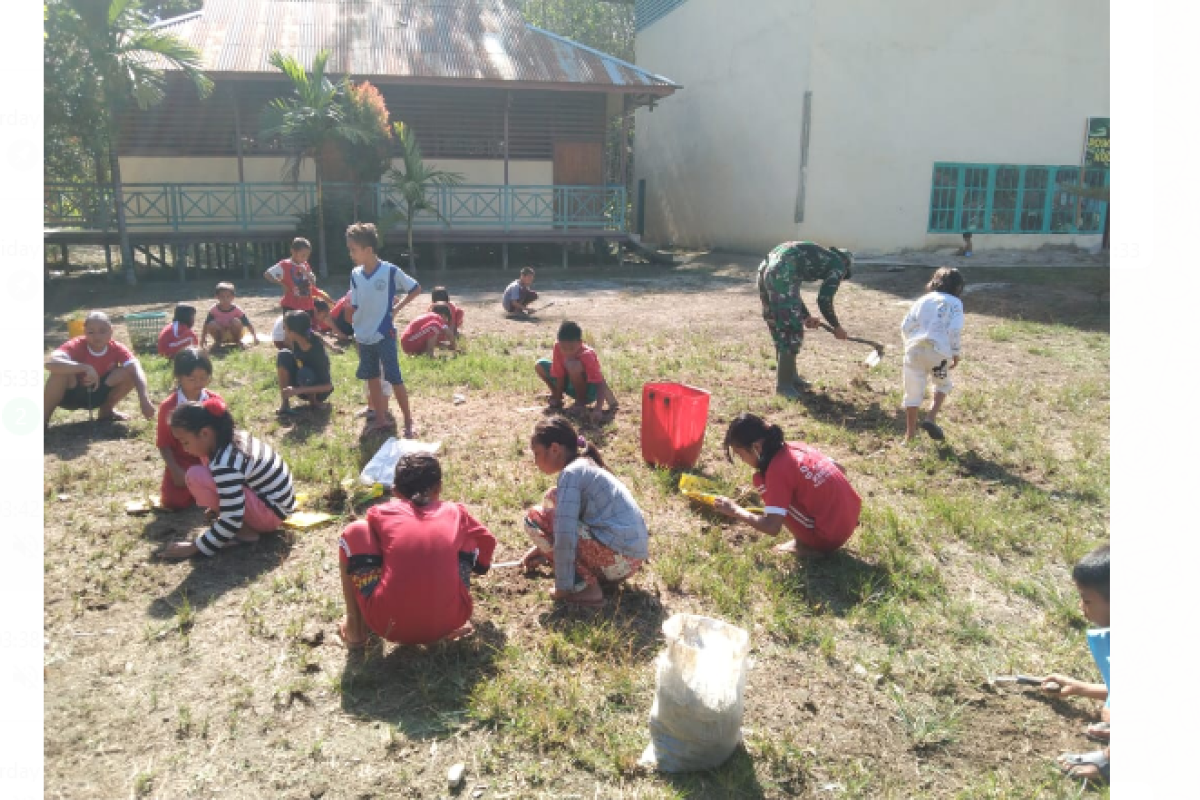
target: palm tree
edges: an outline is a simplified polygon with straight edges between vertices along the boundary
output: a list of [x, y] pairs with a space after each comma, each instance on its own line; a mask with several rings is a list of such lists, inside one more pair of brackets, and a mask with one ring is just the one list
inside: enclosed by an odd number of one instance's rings
[[385, 229], [402, 220], [406, 224], [410, 271], [415, 271], [415, 255], [413, 249], [413, 226], [415, 216], [422, 212], [432, 213], [438, 220], [446, 221], [428, 193], [436, 187], [460, 185], [464, 180], [461, 174], [432, 168], [424, 163], [419, 145], [409, 127], [402, 122], [397, 122], [394, 127], [401, 154], [401, 164], [394, 167], [387, 173], [403, 205], [385, 222]]
[[127, 282], [136, 284], [132, 248], [129, 239], [124, 206], [122, 182], [117, 147], [117, 121], [119, 113], [133, 100], [141, 110], [162, 102], [165, 89], [165, 75], [155, 64], [165, 62], [170, 68], [180, 70], [194, 85], [202, 99], [212, 92], [212, 81], [202, 73], [201, 54], [175, 36], [153, 29], [141, 12], [139, 0], [62, 0], [64, 14], [64, 28], [74, 44], [85, 51], [92, 65], [97, 94], [102, 100], [108, 152], [122, 258]]
[[315, 57], [310, 71], [306, 71], [294, 57], [275, 51], [270, 56], [270, 63], [282, 72], [293, 84], [294, 97], [274, 99], [267, 107], [263, 136], [267, 138], [277, 137], [288, 154], [283, 169], [285, 180], [297, 183], [304, 160], [310, 158], [314, 161], [317, 193], [319, 275], [328, 277], [322, 180], [327, 147], [338, 142], [363, 145], [369, 141], [369, 135], [346, 114], [344, 94], [345, 83], [335, 84], [324, 74], [330, 51], [322, 50]]

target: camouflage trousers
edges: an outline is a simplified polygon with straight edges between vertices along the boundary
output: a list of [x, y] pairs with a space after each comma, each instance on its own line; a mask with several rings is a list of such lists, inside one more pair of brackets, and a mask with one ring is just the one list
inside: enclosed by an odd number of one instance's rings
[[757, 286], [762, 306], [762, 314], [778, 352], [796, 353], [802, 348], [805, 330], [803, 323], [807, 315], [804, 305], [798, 299], [778, 290], [770, 270], [760, 269], [757, 279]]

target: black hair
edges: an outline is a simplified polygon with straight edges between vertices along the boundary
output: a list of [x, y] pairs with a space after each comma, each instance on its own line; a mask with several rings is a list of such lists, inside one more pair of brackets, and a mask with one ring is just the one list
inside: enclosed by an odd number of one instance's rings
[[420, 452], [403, 455], [398, 460], [394, 475], [393, 493], [420, 506], [427, 505], [431, 500], [431, 493], [439, 488], [442, 482], [442, 472], [439, 461], [434, 454]]
[[443, 286], [435, 286], [431, 292], [431, 302], [449, 302], [450, 300], [447, 289]]
[[184, 304], [175, 306], [173, 318], [173, 322], [181, 323], [191, 328], [195, 322], [196, 310], [195, 306]]
[[172, 413], [169, 422], [170, 428], [178, 428], [197, 435], [205, 428], [212, 428], [216, 435], [216, 446], [217, 452], [231, 444], [237, 449], [246, 452], [243, 444], [235, 431], [235, 424], [232, 414], [226, 408], [222, 414], [211, 413], [202, 402], [187, 402], [176, 407]]
[[439, 302], [433, 304], [430, 310], [433, 312], [438, 314], [447, 321], [452, 321], [452, 312], [447, 304]]
[[191, 346], [178, 351], [173, 360], [173, 375], [178, 378], [190, 375], [199, 367], [211, 376], [213, 372], [213, 366], [208, 354], [205, 350], [195, 346]]
[[730, 423], [724, 438], [723, 445], [727, 460], [732, 461], [731, 447], [735, 446], [749, 450], [756, 442], [763, 441], [758, 460], [757, 471], [764, 473], [773, 458], [784, 447], [784, 433], [778, 425], [769, 425], [761, 418], [751, 413], [742, 412]]
[[356, 222], [347, 227], [346, 238], [348, 242], [352, 242], [360, 246], [368, 247], [377, 252], [379, 249], [379, 238], [376, 226], [372, 223]]
[[287, 330], [303, 336], [309, 335], [311, 331], [311, 319], [309, 315], [306, 311], [298, 310], [292, 310], [287, 312], [283, 316], [283, 325]]
[[555, 416], [539, 421], [535, 426], [531, 442], [547, 447], [556, 443], [563, 447], [566, 454], [566, 465], [582, 455], [590, 459], [599, 467], [609, 471], [598, 448], [590, 442], [585, 442], [584, 449], [579, 446], [580, 436], [571, 423], [561, 416]]
[[324, 301], [319, 299], [314, 299], [314, 311], [326, 312], [330, 311], [330, 307], [328, 303]]
[[583, 336], [581, 328], [576, 322], [567, 320], [562, 322], [558, 330], [557, 337], [557, 341], [566, 342], [582, 341]]
[[957, 268], [944, 266], [936, 270], [926, 287], [926, 292], [943, 292], [960, 298], [965, 282], [961, 274]]
[[526, 266], [521, 269], [520, 274], [521, 276], [528, 275], [536, 275], [535, 270], [531, 267]]
[[1082, 558], [1074, 567], [1072, 571], [1072, 577], [1077, 586], [1094, 590], [1102, 596], [1105, 601], [1109, 601], [1110, 569], [1110, 547], [1106, 544], [1093, 550]]
[[290, 252], [296, 252], [300, 250], [312, 250], [312, 246], [309, 240], [303, 237], [295, 237], [290, 246]]

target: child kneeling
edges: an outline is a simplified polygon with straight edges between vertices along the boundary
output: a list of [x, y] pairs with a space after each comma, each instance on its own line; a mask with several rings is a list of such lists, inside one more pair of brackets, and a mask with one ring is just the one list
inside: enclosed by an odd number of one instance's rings
[[578, 605], [597, 607], [605, 603], [600, 582], [611, 583], [622, 581], [636, 573], [648, 556], [648, 531], [643, 515], [629, 490], [608, 470], [598, 449], [581, 437], [567, 420], [557, 416], [537, 423], [530, 443], [536, 467], [547, 475], [559, 474], [556, 486], [547, 492], [542, 505], [531, 508], [524, 519], [525, 530], [534, 544], [521, 561], [527, 571], [546, 563], [554, 566], [555, 586], [551, 598]]
[[349, 650], [361, 650], [373, 634], [400, 644], [429, 644], [442, 639], [454, 640], [472, 633], [473, 601], [469, 590], [471, 574], [483, 575], [489, 571], [497, 539], [459, 503], [441, 501], [442, 473], [437, 457], [427, 453], [413, 453], [400, 458], [395, 472], [393, 501], [370, 508], [365, 517], [346, 526], [339, 541], [339, 560], [346, 615], [337, 632]]

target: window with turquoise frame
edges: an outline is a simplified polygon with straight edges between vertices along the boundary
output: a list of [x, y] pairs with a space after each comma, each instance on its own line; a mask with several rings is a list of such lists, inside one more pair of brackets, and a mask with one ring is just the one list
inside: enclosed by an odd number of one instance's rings
[[1103, 233], [1107, 204], [1104, 200], [1081, 196], [1075, 189], [1082, 184], [1093, 189], [1108, 188], [1109, 172], [1104, 168], [1082, 169], [1076, 166], [939, 163], [933, 167], [928, 231], [934, 233], [1073, 234]]

